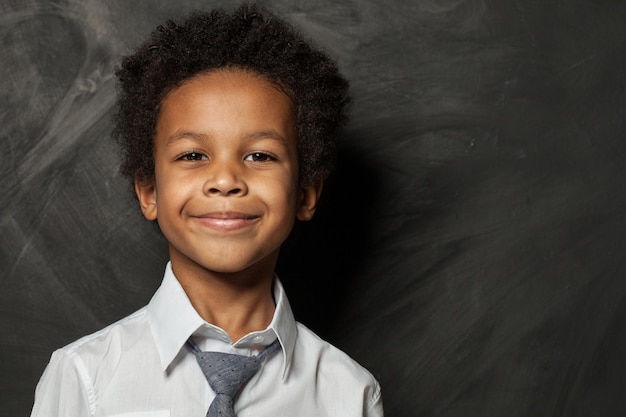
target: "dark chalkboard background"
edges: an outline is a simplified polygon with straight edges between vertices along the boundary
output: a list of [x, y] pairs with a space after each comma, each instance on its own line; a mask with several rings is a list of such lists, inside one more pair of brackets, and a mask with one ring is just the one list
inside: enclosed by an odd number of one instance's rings
[[[353, 86], [352, 120], [344, 135], [338, 169], [328, 185], [320, 213], [314, 222], [300, 227], [281, 260], [280, 271], [299, 319], [367, 366], [382, 381], [387, 416], [623, 416], [626, 411], [626, 186], [626, 2], [619, 0], [323, 0], [307, 1], [278, 0], [263, 2], [293, 23], [337, 59]], [[109, 139], [114, 89], [113, 69], [120, 56], [138, 44], [156, 24], [194, 9], [229, 2], [191, 1], [70, 1], [0, 0], [0, 414], [26, 417], [32, 404], [34, 387], [52, 351], [145, 305], [158, 285], [167, 259], [163, 241], [141, 217], [117, 170], [115, 150]]]

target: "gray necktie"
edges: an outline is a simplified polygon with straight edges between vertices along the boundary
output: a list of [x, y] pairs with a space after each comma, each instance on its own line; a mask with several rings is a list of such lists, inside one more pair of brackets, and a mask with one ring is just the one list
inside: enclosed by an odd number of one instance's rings
[[206, 417], [237, 417], [233, 407], [234, 397], [244, 383], [258, 370], [265, 359], [281, 346], [277, 338], [273, 343], [268, 346], [256, 356], [246, 356], [217, 352], [201, 352], [196, 345], [190, 341], [188, 343], [194, 353], [199, 364], [210, 386], [217, 395], [210, 405]]

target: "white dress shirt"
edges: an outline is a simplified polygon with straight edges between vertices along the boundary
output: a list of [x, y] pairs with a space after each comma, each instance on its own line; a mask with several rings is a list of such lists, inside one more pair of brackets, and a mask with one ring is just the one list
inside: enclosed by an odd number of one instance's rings
[[186, 342], [190, 336], [202, 350], [252, 355], [278, 338], [282, 349], [270, 358], [248, 382], [236, 398], [235, 409], [239, 417], [284, 416], [378, 417], [383, 415], [380, 387], [371, 374], [341, 351], [321, 339], [303, 325], [296, 322], [281, 284], [277, 278], [274, 285], [275, 313], [270, 325], [263, 331], [252, 332], [233, 344], [225, 330], [204, 321], [196, 312], [168, 264], [161, 285], [147, 306], [120, 321], [54, 352], [36, 390], [32, 417], [142, 416], [204, 417], [214, 395]]

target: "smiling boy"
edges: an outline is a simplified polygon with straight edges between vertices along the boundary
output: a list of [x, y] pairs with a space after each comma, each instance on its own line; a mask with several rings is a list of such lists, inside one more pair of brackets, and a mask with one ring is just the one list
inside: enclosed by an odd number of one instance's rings
[[271, 293], [273, 273], [280, 247], [290, 232], [296, 216], [301, 220], [309, 220], [313, 214], [321, 187], [320, 183], [304, 186], [298, 184], [298, 157], [294, 118], [290, 99], [272, 83], [247, 70], [237, 69], [221, 69], [193, 77], [167, 95], [163, 100], [155, 134], [155, 181], [135, 186], [145, 218], [157, 221], [168, 242], [172, 269], [197, 312], [208, 322], [223, 328], [234, 342], [251, 331], [265, 328], [270, 322], [275, 308]]
[[[123, 150], [122, 170], [132, 182], [144, 217], [157, 223], [168, 242], [170, 259], [161, 285], [147, 307], [96, 333], [85, 337], [55, 352], [37, 388], [32, 416], [214, 416], [223, 399], [228, 416], [383, 416], [380, 389], [375, 379], [357, 363], [295, 321], [281, 283], [274, 274], [278, 253], [296, 220], [311, 220], [326, 176], [332, 164], [336, 130], [345, 119], [344, 108], [348, 100], [346, 83], [331, 60], [305, 43], [287, 24], [255, 7], [245, 5], [232, 12], [197, 13], [183, 21], [158, 28], [136, 53], [126, 58], [118, 72], [120, 92], [115, 135]], [[217, 352], [229, 358], [254, 357], [260, 368], [240, 381], [235, 394], [228, 396], [213, 385], [209, 368], [218, 365], [201, 352]]]

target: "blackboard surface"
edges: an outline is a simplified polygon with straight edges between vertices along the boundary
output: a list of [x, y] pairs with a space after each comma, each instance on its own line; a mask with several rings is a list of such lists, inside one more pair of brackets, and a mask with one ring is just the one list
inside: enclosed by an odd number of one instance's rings
[[[622, 416], [626, 410], [626, 186], [626, 2], [578, 0], [352, 0], [274, 1], [262, 3], [286, 18], [337, 59], [352, 84], [351, 122], [344, 133], [337, 172], [328, 182], [321, 209], [313, 223], [300, 226], [283, 254], [278, 268], [299, 319], [368, 367], [382, 383], [387, 416]], [[120, 57], [138, 44], [158, 24], [196, 9], [231, 3], [204, 1], [70, 1], [0, 0], [0, 408], [6, 416], [28, 416], [35, 386], [53, 350], [125, 316], [145, 304], [159, 284], [167, 255], [163, 240], [141, 216], [118, 171], [116, 151], [109, 139], [115, 88], [112, 73]]]

